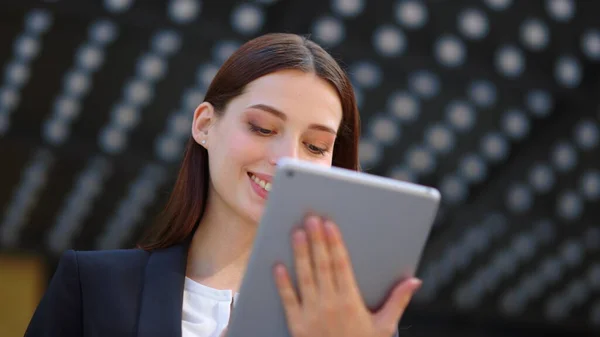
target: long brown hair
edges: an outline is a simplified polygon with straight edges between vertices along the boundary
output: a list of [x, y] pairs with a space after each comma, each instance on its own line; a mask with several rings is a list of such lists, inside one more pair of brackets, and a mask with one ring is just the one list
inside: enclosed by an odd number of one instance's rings
[[[353, 170], [359, 170], [358, 153], [358, 144], [360, 133], [360, 123], [358, 110], [352, 86], [346, 74], [332, 56], [317, 44], [300, 35], [277, 33], [264, 35], [249, 41], [243, 45], [227, 59], [215, 76], [206, 93], [204, 101], [211, 103], [217, 113], [222, 114], [230, 101], [241, 94], [249, 83], [268, 74], [283, 70], [293, 69], [315, 74], [335, 87], [340, 98], [343, 112], [342, 120], [333, 150], [333, 165]], [[180, 243], [190, 237], [196, 229], [205, 209], [209, 183], [208, 154], [205, 148], [196, 143], [191, 136], [188, 141], [180, 170], [172, 192], [161, 219], [137, 247], [147, 250], [164, 248]]]

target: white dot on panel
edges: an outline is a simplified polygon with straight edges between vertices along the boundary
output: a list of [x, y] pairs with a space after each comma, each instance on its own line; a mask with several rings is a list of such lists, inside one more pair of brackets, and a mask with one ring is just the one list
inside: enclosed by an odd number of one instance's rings
[[192, 111], [196, 109], [203, 101], [205, 94], [205, 92], [201, 90], [192, 89], [188, 89], [182, 96], [182, 101], [183, 109], [187, 111], [188, 110]]
[[354, 86], [354, 90], [353, 90], [356, 102], [359, 109], [362, 107], [364, 96], [363, 92], [356, 86]]
[[381, 116], [379, 117], [375, 117], [373, 121], [370, 124], [370, 132], [372, 136], [380, 142], [384, 144], [389, 144], [397, 140], [399, 136], [399, 128], [394, 121], [386, 117]]
[[449, 152], [453, 149], [455, 141], [454, 133], [447, 127], [443, 124], [439, 123], [430, 126], [426, 129], [425, 134], [425, 140], [429, 147], [441, 153], [445, 154]]
[[579, 186], [580, 193], [587, 199], [591, 201], [597, 201], [600, 197], [600, 171], [596, 170], [589, 170], [583, 174], [580, 179]]
[[386, 57], [393, 57], [403, 53], [406, 49], [406, 37], [403, 32], [399, 29], [391, 25], [385, 25], [376, 29], [373, 35], [373, 44], [375, 48], [378, 53]]
[[34, 58], [38, 55], [40, 47], [39, 40], [27, 35], [25, 35], [18, 38], [15, 42], [14, 46], [16, 55], [24, 61], [28, 61]]
[[520, 39], [523, 45], [524, 45], [531, 50], [538, 51], [546, 47], [548, 44], [550, 38], [549, 34], [549, 30], [545, 23], [541, 20], [537, 19], [527, 19], [521, 24], [520, 29]]
[[485, 80], [476, 80], [471, 83], [468, 88], [468, 95], [471, 101], [472, 101], [477, 105], [481, 107], [489, 107], [494, 105], [496, 101], [496, 88], [492, 82]]
[[210, 64], [205, 64], [198, 69], [197, 76], [197, 81], [202, 87], [207, 88], [208, 88], [214, 77], [217, 73], [219, 69], [216, 65]]
[[335, 14], [346, 17], [354, 17], [358, 15], [363, 11], [365, 4], [365, 0], [332, 0], [332, 10]]
[[597, 29], [589, 29], [582, 35], [581, 42], [581, 48], [585, 56], [589, 59], [595, 61], [600, 61], [600, 31]]
[[434, 154], [427, 148], [418, 146], [416, 146], [408, 150], [406, 154], [406, 160], [409, 168], [417, 172], [422, 174], [426, 174], [430, 173], [434, 171], [436, 167], [436, 162]]
[[101, 130], [100, 139], [100, 145], [105, 152], [110, 153], [118, 153], [122, 151], [125, 146], [126, 140], [124, 132], [116, 128], [110, 126]]
[[80, 110], [80, 106], [79, 101], [70, 97], [59, 97], [55, 102], [54, 107], [54, 111], [55, 115], [59, 118], [68, 121], [70, 121], [79, 116]]
[[166, 69], [166, 63], [164, 59], [160, 57], [153, 54], [148, 54], [141, 58], [138, 62], [137, 67], [137, 71], [138, 75], [144, 79], [151, 81], [157, 80], [163, 77], [165, 73]]
[[521, 213], [530, 209], [532, 205], [533, 201], [533, 197], [530, 189], [527, 185], [517, 184], [512, 186], [511, 186], [507, 194], [507, 206], [510, 211], [514, 213]]
[[362, 138], [359, 143], [359, 160], [361, 165], [368, 166], [376, 164], [379, 160], [381, 156], [381, 147], [375, 141], [368, 139]]
[[139, 114], [139, 110], [134, 107], [126, 105], [122, 105], [117, 107], [113, 111], [113, 121], [120, 127], [118, 128], [126, 130], [136, 126], [139, 122], [140, 118]]
[[155, 148], [158, 156], [166, 161], [173, 161], [179, 157], [183, 150], [181, 142], [177, 138], [163, 136], [156, 139], [156, 144]]
[[118, 30], [114, 23], [110, 21], [106, 20], [100, 20], [91, 25], [89, 32], [91, 39], [98, 44], [102, 45], [113, 42], [116, 39]]
[[233, 41], [218, 41], [212, 51], [213, 58], [221, 64], [227, 60], [240, 46], [239, 42]]
[[427, 23], [428, 15], [427, 8], [424, 2], [419, 0], [399, 0], [396, 6], [396, 21], [401, 25], [407, 28], [416, 29], [423, 27]]
[[76, 59], [77, 65], [81, 68], [85, 70], [94, 71], [98, 69], [102, 65], [104, 57], [103, 51], [98, 47], [91, 45], [85, 45], [77, 51], [76, 55]]
[[565, 22], [571, 20], [575, 14], [575, 3], [571, 0], [546, 0], [545, 6], [548, 13], [550, 17], [557, 21], [561, 22]]
[[461, 177], [455, 176], [446, 176], [442, 181], [440, 185], [440, 191], [444, 201], [451, 204], [455, 204], [464, 201], [468, 195], [468, 188], [466, 182]]
[[577, 155], [576, 151], [571, 144], [565, 142], [561, 142], [556, 145], [552, 151], [552, 161], [554, 166], [558, 171], [562, 172], [566, 172], [574, 168], [577, 164]]
[[558, 281], [562, 276], [564, 271], [563, 269], [563, 265], [559, 259], [555, 258], [547, 258], [542, 264], [540, 268], [541, 275], [545, 281], [554, 282]]
[[469, 8], [461, 12], [458, 16], [458, 28], [462, 35], [469, 39], [478, 40], [484, 38], [488, 34], [489, 28], [489, 21], [484, 12], [473, 8]]
[[104, 5], [108, 11], [115, 13], [121, 13], [127, 11], [132, 5], [133, 4], [133, 0], [104, 0]]
[[526, 96], [526, 104], [527, 108], [531, 111], [534, 116], [539, 117], [547, 117], [551, 113], [554, 104], [552, 96], [548, 92], [543, 90], [536, 89], [528, 92]]
[[179, 35], [175, 31], [169, 30], [164, 30], [153, 36], [152, 43], [152, 47], [155, 51], [164, 56], [170, 55], [178, 51], [181, 47], [181, 39]]
[[201, 9], [201, 2], [198, 0], [171, 0], [169, 6], [169, 14], [172, 20], [178, 23], [183, 24], [188, 23], [196, 19]]
[[584, 255], [583, 247], [580, 243], [571, 239], [564, 242], [560, 248], [560, 254], [563, 261], [570, 266], [575, 266], [582, 262]]
[[416, 96], [404, 91], [398, 91], [391, 94], [388, 100], [388, 108], [391, 113], [396, 117], [402, 121], [405, 122], [413, 121], [417, 119], [420, 112], [420, 101], [416, 97]]
[[484, 0], [485, 4], [491, 9], [493, 10], [500, 11], [505, 10], [512, 4], [513, 0]]
[[487, 166], [485, 162], [478, 155], [474, 154], [468, 154], [460, 160], [459, 165], [459, 171], [462, 177], [463, 177], [468, 181], [472, 183], [480, 183], [486, 178], [487, 174]]
[[511, 245], [511, 249], [516, 253], [519, 258], [524, 259], [530, 259], [536, 251], [536, 247], [535, 242], [529, 235], [521, 233], [512, 239]]
[[356, 85], [367, 88], [373, 88], [377, 86], [381, 83], [382, 77], [381, 69], [376, 65], [370, 62], [361, 62], [354, 64], [351, 68], [350, 73]]
[[87, 74], [80, 72], [76, 71], [70, 73], [66, 75], [64, 84], [66, 89], [69, 94], [77, 97], [85, 94], [89, 91], [90, 87], [90, 78]]
[[451, 101], [446, 107], [445, 111], [447, 120], [454, 129], [458, 131], [466, 131], [470, 130], [473, 126], [475, 122], [475, 110], [471, 104], [463, 101]]
[[429, 71], [424, 70], [414, 72], [409, 75], [408, 84], [410, 90], [417, 94], [422, 98], [429, 99], [435, 96], [439, 93], [440, 89], [440, 81], [437, 75]]
[[587, 276], [587, 280], [591, 287], [595, 290], [600, 290], [600, 263], [596, 262], [595, 264], [591, 265], [588, 269]]
[[189, 116], [182, 114], [175, 114], [170, 117], [169, 122], [169, 129], [174, 135], [178, 137], [182, 137], [190, 134], [191, 130], [192, 122], [191, 116]]
[[22, 87], [28, 80], [30, 76], [30, 70], [28, 66], [24, 63], [18, 62], [14, 62], [9, 64], [5, 70], [5, 78], [8, 83], [18, 87]]
[[557, 211], [558, 215], [564, 219], [569, 220], [574, 220], [578, 219], [583, 211], [583, 202], [581, 196], [575, 192], [569, 191], [559, 196], [557, 203]]
[[411, 182], [416, 182], [417, 180], [417, 176], [414, 171], [406, 167], [397, 167], [393, 169], [392, 169], [388, 175], [390, 178], [402, 181]]
[[497, 133], [489, 133], [484, 136], [481, 142], [481, 151], [486, 158], [491, 161], [495, 162], [506, 159], [508, 155], [508, 149], [509, 147], [508, 142], [501, 134]]
[[343, 23], [338, 19], [330, 16], [326, 16], [318, 19], [314, 22], [312, 29], [315, 39], [324, 44], [330, 47], [334, 46], [338, 44], [344, 39], [345, 35], [345, 29]]
[[435, 42], [434, 49], [436, 60], [441, 64], [447, 67], [456, 67], [461, 65], [465, 62], [466, 58], [466, 47], [462, 41], [458, 38], [453, 36], [446, 35], [441, 37]]
[[1, 107], [7, 110], [12, 110], [18, 103], [20, 99], [20, 95], [19, 92], [13, 87], [5, 86], [1, 88], [0, 89], [0, 107]]
[[68, 134], [68, 129], [64, 121], [54, 118], [49, 120], [44, 123], [44, 130], [43, 130], [46, 140], [53, 144], [59, 144], [63, 143]]
[[553, 187], [555, 180], [554, 173], [551, 167], [547, 165], [541, 164], [536, 164], [531, 170], [529, 174], [529, 183], [537, 192], [542, 193], [546, 193], [550, 191]]
[[564, 56], [559, 58], [556, 62], [554, 70], [554, 75], [556, 80], [558, 84], [568, 88], [573, 88], [577, 87], [581, 83], [582, 77], [582, 67], [580, 61], [574, 57], [568, 56]]
[[263, 11], [260, 7], [251, 4], [245, 3], [240, 5], [233, 9], [231, 19], [232, 23], [232, 27], [239, 33], [246, 35], [252, 35], [258, 32], [262, 27], [265, 19]]
[[522, 111], [515, 109], [507, 110], [502, 117], [502, 121], [501, 122], [503, 131], [511, 138], [515, 140], [520, 140], [528, 134], [530, 126], [530, 122], [526, 115]]
[[597, 125], [592, 119], [586, 119], [581, 121], [576, 125], [574, 137], [578, 146], [582, 149], [588, 151], [597, 147], [600, 139], [600, 133]]
[[513, 78], [519, 76], [524, 72], [525, 68], [525, 57], [520, 49], [516, 47], [512, 46], [504, 46], [496, 51], [494, 63], [497, 70], [499, 72], [504, 76]]
[[592, 252], [597, 250], [600, 249], [600, 227], [588, 227], [585, 233], [582, 237], [587, 250], [592, 251]]
[[152, 89], [148, 83], [141, 81], [137, 80], [127, 84], [125, 87], [125, 95], [129, 101], [136, 105], [141, 105], [146, 104], [150, 100], [152, 93]]
[[37, 9], [28, 13], [26, 19], [26, 25], [27, 29], [37, 34], [41, 34], [46, 32], [50, 27], [52, 23], [52, 15], [46, 10]]

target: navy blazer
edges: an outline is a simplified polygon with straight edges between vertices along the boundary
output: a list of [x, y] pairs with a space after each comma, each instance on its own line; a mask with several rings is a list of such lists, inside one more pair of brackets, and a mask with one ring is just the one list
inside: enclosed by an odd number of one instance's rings
[[94, 337], [98, 336], [117, 337], [134, 337], [139, 336], [166, 337], [181, 336], [182, 305], [187, 255], [187, 243], [149, 252], [139, 249], [82, 252], [68, 251], [63, 254], [56, 271], [40, 303], [37, 308], [25, 333], [25, 337]]
[[64, 253], [46, 292], [37, 308], [25, 333], [25, 337], [168, 337], [181, 336], [183, 296], [188, 247], [187, 243], [149, 252], [139, 249], [78, 252], [71, 250]]

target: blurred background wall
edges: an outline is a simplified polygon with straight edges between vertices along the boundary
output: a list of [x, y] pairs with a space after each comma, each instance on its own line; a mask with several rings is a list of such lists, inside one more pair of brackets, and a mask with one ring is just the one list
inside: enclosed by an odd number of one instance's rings
[[360, 149], [362, 166], [369, 172], [440, 188], [444, 201], [418, 274], [425, 280], [401, 325], [407, 336], [591, 336], [600, 334], [600, 178], [599, 123], [600, 1], [566, 0], [164, 0], [112, 0], [62, 1], [4, 0], [0, 4], [0, 328], [0, 336], [21, 336], [63, 250], [130, 248], [162, 207], [173, 181], [194, 110], [220, 64], [244, 41], [267, 32], [291, 32], [309, 35], [342, 61], [351, 76], [359, 99], [364, 131]]

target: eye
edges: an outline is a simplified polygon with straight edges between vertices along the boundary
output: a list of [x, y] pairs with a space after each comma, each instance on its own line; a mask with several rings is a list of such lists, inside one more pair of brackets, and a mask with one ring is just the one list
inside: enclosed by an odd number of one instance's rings
[[269, 136], [274, 134], [275, 132], [271, 130], [263, 128], [260, 127], [252, 123], [249, 123], [248, 122], [250, 131], [257, 134], [261, 136]]
[[316, 146], [312, 144], [306, 144], [305, 142], [305, 144], [310, 152], [314, 154], [317, 154], [323, 156], [327, 151], [327, 149], [321, 148]]

